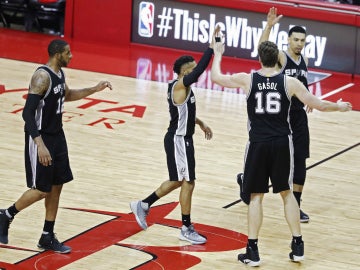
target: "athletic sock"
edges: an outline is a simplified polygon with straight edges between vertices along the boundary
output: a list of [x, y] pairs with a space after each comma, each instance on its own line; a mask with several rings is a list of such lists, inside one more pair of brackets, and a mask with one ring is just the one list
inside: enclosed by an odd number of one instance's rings
[[6, 214], [10, 219], [15, 217], [15, 215], [19, 212], [16, 208], [14, 203], [13, 205], [8, 208], [5, 212]]
[[298, 236], [293, 236], [293, 242], [298, 245], [302, 243], [303, 242], [302, 237], [302, 235]]
[[248, 239], [248, 245], [253, 251], [257, 251], [258, 249], [258, 244], [257, 246], [258, 242], [258, 239]]
[[43, 234], [53, 233], [54, 229], [54, 227], [55, 221], [49, 221], [45, 220], [43, 230]]
[[190, 215], [191, 214], [187, 215], [182, 214], [182, 224], [186, 226], [187, 227], [189, 227], [191, 224], [191, 220]]
[[144, 202], [148, 204], [149, 206], [149, 207], [155, 202], [158, 200], [159, 200], [159, 198], [154, 191], [153, 193], [149, 195], [146, 199], [142, 200], [142, 202]]

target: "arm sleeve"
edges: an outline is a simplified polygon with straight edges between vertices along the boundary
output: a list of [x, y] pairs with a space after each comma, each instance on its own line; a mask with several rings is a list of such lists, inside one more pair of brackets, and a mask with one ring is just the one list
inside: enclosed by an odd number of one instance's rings
[[212, 48], [208, 48], [204, 53], [202, 57], [199, 62], [194, 69], [190, 74], [184, 76], [183, 81], [185, 87], [187, 87], [191, 85], [192, 83], [196, 82], [202, 73], [204, 72], [208, 65], [210, 61], [213, 54], [213, 50]]
[[26, 131], [30, 134], [33, 139], [39, 136], [40, 136], [40, 134], [38, 130], [35, 118], [35, 113], [42, 96], [35, 94], [28, 94], [28, 96], [23, 111], [22, 116], [25, 122], [25, 127]]

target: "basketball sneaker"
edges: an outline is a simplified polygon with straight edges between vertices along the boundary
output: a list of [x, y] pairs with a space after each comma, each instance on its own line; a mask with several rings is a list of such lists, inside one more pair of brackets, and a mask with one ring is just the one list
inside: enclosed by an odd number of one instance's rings
[[246, 249], [246, 253], [244, 254], [238, 254], [238, 260], [243, 263], [252, 267], [259, 266], [261, 263], [258, 250], [254, 250], [249, 246], [247, 246]]
[[291, 247], [292, 251], [289, 254], [290, 259], [294, 262], [298, 262], [304, 260], [304, 242], [299, 243], [301, 244], [296, 244], [295, 241], [292, 241], [291, 243]]
[[237, 183], [239, 184], [240, 188], [240, 197], [243, 201], [245, 204], [249, 205], [250, 201], [251, 194], [243, 192], [244, 188], [243, 173], [239, 173], [237, 176]]
[[130, 205], [131, 211], [134, 213], [136, 220], [139, 226], [144, 230], [146, 230], [148, 226], [146, 220], [146, 216], [147, 216], [149, 212], [149, 208], [148, 204], [141, 201], [134, 201], [130, 203]]
[[180, 232], [179, 239], [182, 240], [190, 242], [192, 244], [203, 244], [207, 242], [207, 238], [199, 234], [194, 228], [193, 224], [192, 224], [188, 227], [187, 228], [184, 224], [182, 227]]
[[9, 218], [6, 214], [4, 209], [0, 209], [0, 243], [7, 244], [8, 244], [8, 230], [11, 223], [13, 219], [14, 218]]
[[42, 234], [37, 246], [39, 248], [45, 250], [51, 250], [57, 253], [61, 253], [64, 254], [69, 253], [71, 252], [71, 248], [59, 242], [54, 233], [50, 233], [46, 234]]
[[300, 209], [300, 222], [303, 223], [308, 223], [310, 219], [309, 216]]

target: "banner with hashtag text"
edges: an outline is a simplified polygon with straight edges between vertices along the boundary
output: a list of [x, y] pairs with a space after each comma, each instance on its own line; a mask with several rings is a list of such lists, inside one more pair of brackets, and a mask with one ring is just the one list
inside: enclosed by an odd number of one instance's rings
[[[132, 42], [198, 52], [202, 51], [209, 45], [214, 28], [219, 24], [225, 36], [225, 55], [248, 59], [258, 60], [257, 46], [262, 30], [266, 23], [266, 11], [260, 13], [215, 7], [172, 1], [154, 0], [148, 1], [134, 0], [132, 15]], [[344, 25], [294, 18], [284, 17], [278, 24], [274, 26], [270, 35], [270, 40], [276, 43], [280, 49], [287, 50], [287, 32], [291, 26], [300, 25], [306, 28], [307, 32], [306, 44], [303, 53], [309, 60], [309, 67], [352, 73], [354, 71], [356, 50], [357, 28], [351, 25]], [[342, 54], [338, 52], [347, 52]]]

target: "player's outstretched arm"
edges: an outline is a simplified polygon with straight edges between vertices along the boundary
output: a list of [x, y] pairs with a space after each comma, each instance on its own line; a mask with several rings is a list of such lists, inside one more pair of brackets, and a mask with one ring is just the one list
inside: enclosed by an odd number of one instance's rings
[[80, 89], [74, 90], [76, 89], [70, 89], [66, 84], [65, 96], [65, 100], [68, 101], [75, 101], [81, 99], [90, 95], [96, 92], [98, 92], [108, 88], [111, 90], [112, 90], [112, 86], [110, 82], [108, 81], [100, 81], [97, 85], [92, 87]]
[[221, 73], [221, 65], [222, 55], [224, 51], [225, 46], [220, 39], [219, 41], [215, 43], [214, 48], [214, 58], [212, 63], [211, 74], [211, 80], [217, 84], [225, 87], [232, 88], [236, 88], [240, 87], [247, 93], [249, 89], [250, 82], [251, 76], [246, 73], [238, 73], [230, 75]]
[[341, 99], [336, 102], [337, 103], [324, 100], [321, 100], [309, 92], [305, 87], [300, 81], [296, 79], [291, 77], [287, 77], [287, 81], [288, 89], [292, 95], [294, 95], [305, 104], [310, 107], [316, 109], [320, 111], [325, 112], [337, 111], [344, 112], [352, 110], [352, 104], [349, 102], [343, 102]]

